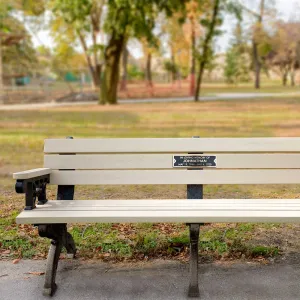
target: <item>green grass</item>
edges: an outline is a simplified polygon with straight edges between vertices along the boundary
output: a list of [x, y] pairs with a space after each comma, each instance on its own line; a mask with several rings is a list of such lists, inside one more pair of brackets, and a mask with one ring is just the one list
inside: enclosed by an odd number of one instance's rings
[[[31, 226], [17, 226], [14, 219], [24, 206], [24, 195], [14, 194], [14, 182], [11, 178], [11, 172], [43, 166], [43, 139], [48, 138], [63, 138], [70, 135], [76, 138], [99, 137], [190, 137], [196, 135], [203, 137], [248, 137], [271, 136], [300, 136], [300, 98], [268, 99], [189, 103], [120, 105], [112, 107], [104, 106], [91, 106], [24, 111], [1, 111], [0, 129], [0, 258], [31, 257], [45, 258], [49, 241], [38, 237], [36, 229]], [[75, 239], [81, 257], [105, 259], [141, 259], [145, 257], [186, 257], [189, 242], [188, 229], [184, 224], [158, 224], [142, 223], [138, 224], [93, 224], [85, 225], [71, 224], [69, 229]], [[299, 225], [259, 224], [209, 224], [201, 227], [200, 250], [202, 257], [214, 258], [227, 257], [240, 258], [270, 257], [293, 248], [293, 250], [300, 248], [300, 237], [297, 233]], [[75, 194], [75, 199], [152, 198], [186, 198], [186, 186], [143, 186], [77, 186]], [[213, 185], [204, 187], [205, 198], [294, 198], [299, 196], [300, 186], [271, 186]], [[56, 199], [56, 187], [50, 186], [48, 190], [48, 199]], [[291, 236], [290, 241], [290, 248], [282, 248], [287, 235]]]
[[284, 88], [280, 82], [276, 82], [270, 81], [271, 82], [266, 82], [262, 84], [262, 87], [258, 90], [253, 87], [253, 83], [248, 83], [236, 85], [232, 84], [221, 84], [207, 83], [203, 85], [202, 92], [203, 95], [209, 95], [221, 93], [277, 93], [287, 93], [300, 92], [300, 88], [297, 86], [292, 87], [290, 86], [285, 86]]

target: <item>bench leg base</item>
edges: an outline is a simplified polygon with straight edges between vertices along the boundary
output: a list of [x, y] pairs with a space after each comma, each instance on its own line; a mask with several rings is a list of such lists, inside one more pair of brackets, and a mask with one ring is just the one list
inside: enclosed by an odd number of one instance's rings
[[189, 224], [190, 234], [190, 283], [188, 292], [188, 296], [191, 297], [198, 297], [200, 296], [198, 283], [198, 247], [200, 228], [200, 224]]
[[67, 258], [75, 258], [77, 250], [76, 247], [74, 240], [72, 236], [69, 232], [66, 232], [66, 236], [65, 245], [64, 245], [67, 251]]
[[55, 283], [54, 286], [51, 288], [44, 288], [43, 291], [43, 296], [47, 296], [52, 297], [55, 293], [57, 289], [57, 285]]
[[194, 298], [198, 298], [200, 296], [199, 287], [197, 286], [191, 286], [190, 284], [188, 292], [188, 297]]
[[38, 225], [39, 231], [39, 236], [51, 239], [51, 244], [49, 250], [45, 275], [45, 281], [43, 295], [52, 296], [55, 292], [57, 288], [55, 281], [58, 264], [59, 259], [62, 248], [65, 247], [67, 251], [67, 256], [73, 258], [75, 257], [76, 252], [76, 248], [75, 243], [71, 234], [67, 232], [67, 228], [66, 224], [46, 224], [44, 225]]
[[62, 248], [62, 242], [53, 240], [52, 239], [48, 255], [46, 268], [45, 277], [45, 282], [44, 286], [43, 295], [48, 296], [53, 296], [57, 288], [55, 281], [59, 259]]

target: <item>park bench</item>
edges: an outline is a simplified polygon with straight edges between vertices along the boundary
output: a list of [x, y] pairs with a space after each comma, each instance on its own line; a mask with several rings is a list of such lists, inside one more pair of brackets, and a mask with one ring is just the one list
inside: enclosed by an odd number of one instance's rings
[[[53, 295], [56, 289], [55, 277], [59, 258], [62, 247], [65, 247], [69, 256], [75, 256], [76, 248], [71, 234], [67, 232], [66, 223], [84, 223], [99, 222], [103, 223], [148, 222], [184, 222], [190, 227], [190, 281], [188, 296], [199, 297], [198, 278], [198, 247], [200, 224], [208, 222], [262, 222], [279, 223], [300, 221], [300, 199], [203, 199], [203, 184], [300, 184], [300, 138], [194, 138], [81, 139], [46, 139], [44, 147], [44, 168], [12, 174], [16, 182], [16, 193], [25, 193], [25, 208], [16, 219], [17, 224], [33, 224], [38, 227], [39, 235], [51, 239], [45, 275], [44, 295]], [[162, 200], [156, 199], [134, 200], [73, 200], [75, 185], [140, 185], [142, 184], [154, 185], [167, 184], [178, 184], [187, 185], [187, 199]], [[57, 200], [47, 202], [46, 191], [46, 184], [57, 185]]]

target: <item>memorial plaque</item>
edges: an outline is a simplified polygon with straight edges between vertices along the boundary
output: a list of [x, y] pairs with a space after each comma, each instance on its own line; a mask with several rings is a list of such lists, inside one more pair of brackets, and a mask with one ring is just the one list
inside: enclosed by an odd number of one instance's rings
[[174, 155], [173, 158], [173, 167], [183, 167], [187, 168], [192, 167], [216, 167], [216, 156], [208, 156], [202, 155], [204, 156], [196, 155], [198, 156], [192, 155]]

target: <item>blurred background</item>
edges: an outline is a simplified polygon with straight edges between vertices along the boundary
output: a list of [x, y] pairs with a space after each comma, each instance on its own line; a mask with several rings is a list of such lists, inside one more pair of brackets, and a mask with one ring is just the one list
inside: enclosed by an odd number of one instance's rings
[[63, 0], [35, 1], [8, 0], [0, 4], [0, 103], [8, 104], [23, 103], [85, 101], [98, 101], [104, 103], [116, 103], [117, 99], [136, 98], [192, 97], [198, 100], [201, 95], [215, 95], [219, 93], [276, 92], [288, 92], [295, 91], [300, 82], [299, 74], [300, 6], [297, 1], [271, 0], [240, 1], [236, 0], [142, 1], [117, 1], [93, 0], [69, 2]]

